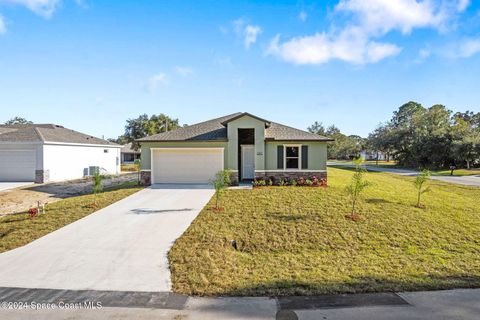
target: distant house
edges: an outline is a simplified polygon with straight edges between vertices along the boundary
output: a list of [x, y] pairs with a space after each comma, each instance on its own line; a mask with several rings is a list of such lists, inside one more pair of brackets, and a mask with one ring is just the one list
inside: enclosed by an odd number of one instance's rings
[[369, 160], [374, 160], [385, 161], [390, 160], [387, 154], [387, 153], [379, 151], [368, 151], [364, 150], [360, 152], [360, 157], [368, 161]]
[[140, 159], [141, 154], [140, 150], [134, 150], [132, 147], [132, 143], [128, 143], [121, 148], [121, 164], [131, 164], [135, 163], [136, 160]]
[[327, 142], [332, 139], [263, 119], [248, 113], [237, 113], [136, 140], [141, 144], [142, 160], [141, 177], [143, 184], [158, 183], [207, 183], [212, 180], [217, 172], [224, 169], [229, 169], [232, 173], [234, 181], [268, 177], [283, 178], [290, 178], [309, 177], [326, 178]]
[[40, 183], [81, 178], [91, 173], [98, 168], [102, 172], [112, 174], [120, 174], [120, 145], [53, 124], [19, 124], [17, 125], [0, 125], [0, 181], [30, 181]]

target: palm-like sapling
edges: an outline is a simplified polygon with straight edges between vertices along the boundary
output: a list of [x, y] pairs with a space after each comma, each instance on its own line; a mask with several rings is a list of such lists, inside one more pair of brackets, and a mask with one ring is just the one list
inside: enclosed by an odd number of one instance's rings
[[424, 170], [418, 174], [414, 182], [414, 185], [417, 192], [417, 202], [416, 207], [420, 208], [424, 206], [421, 205], [421, 195], [429, 191], [430, 189], [426, 184], [430, 178], [431, 174], [429, 170]]
[[353, 220], [357, 220], [356, 210], [356, 206], [360, 195], [363, 191], [370, 183], [364, 179], [364, 175], [366, 171], [362, 166], [364, 161], [362, 158], [358, 158], [353, 161], [355, 165], [355, 172], [353, 176], [350, 185], [346, 186], [346, 191], [350, 197], [352, 202], [352, 211], [349, 217]]

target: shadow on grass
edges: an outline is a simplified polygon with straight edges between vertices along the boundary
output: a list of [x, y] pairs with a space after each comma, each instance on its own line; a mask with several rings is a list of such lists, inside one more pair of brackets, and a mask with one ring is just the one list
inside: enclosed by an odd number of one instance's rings
[[393, 203], [397, 203], [385, 199], [379, 198], [368, 198], [370, 199], [366, 199], [365, 202], [371, 204], [380, 204]]
[[267, 213], [266, 215], [267, 217], [286, 222], [304, 220], [308, 218], [308, 216], [307, 215], [299, 214], [295, 214], [283, 213], [280, 212], [276, 213]]

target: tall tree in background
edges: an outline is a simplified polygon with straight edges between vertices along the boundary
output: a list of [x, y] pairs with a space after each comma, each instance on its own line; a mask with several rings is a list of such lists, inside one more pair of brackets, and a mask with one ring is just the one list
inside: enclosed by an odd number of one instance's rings
[[381, 124], [371, 133], [369, 135], [367, 139], [367, 149], [376, 152], [382, 152], [386, 154], [386, 158], [387, 162], [390, 161], [390, 156], [394, 150], [393, 137], [392, 127], [388, 124]]
[[454, 114], [444, 106], [439, 104], [426, 108], [415, 102], [408, 102], [395, 111], [391, 120], [387, 123], [381, 125], [369, 135], [368, 143], [372, 149], [387, 152], [392, 152], [400, 165], [416, 168], [447, 168], [453, 164], [460, 167], [466, 166], [468, 168], [475, 163], [480, 163], [480, 113], [467, 112]]
[[350, 159], [357, 158], [364, 147], [365, 143], [365, 139], [355, 135], [348, 136], [342, 133], [339, 128], [334, 125], [325, 128], [321, 122], [315, 121], [311, 126], [306, 129], [310, 132], [317, 134], [328, 137], [334, 139], [334, 141], [328, 143], [327, 146], [328, 157], [332, 159]]
[[25, 119], [26, 118], [16, 116], [16, 117], [13, 118], [9, 120], [4, 123], [6, 125], [24, 124], [30, 124], [34, 123]]
[[134, 140], [142, 138], [148, 136], [176, 129], [180, 127], [178, 119], [173, 119], [166, 115], [165, 114], [153, 115], [149, 117], [146, 113], [134, 119], [128, 119], [125, 128], [125, 134], [121, 136], [117, 139], [123, 144], [127, 143], [132, 142], [132, 147], [137, 150], [139, 148], [139, 144], [134, 141]]

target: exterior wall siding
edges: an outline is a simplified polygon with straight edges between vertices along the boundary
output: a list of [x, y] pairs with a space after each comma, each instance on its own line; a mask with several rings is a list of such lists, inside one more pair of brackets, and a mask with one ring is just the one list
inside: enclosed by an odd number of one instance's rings
[[[63, 145], [51, 144], [45, 144], [43, 147], [43, 168], [36, 170], [43, 170], [43, 172], [40, 171], [36, 174], [39, 176], [43, 175], [44, 179], [47, 178], [51, 181], [57, 181], [81, 178], [84, 176], [84, 169], [93, 166], [97, 166], [104, 170], [110, 174], [116, 174], [120, 173], [120, 148], [105, 146]], [[108, 154], [103, 151], [108, 149]]]
[[277, 164], [277, 147], [283, 145], [289, 144], [296, 145], [307, 145], [309, 150], [308, 151], [308, 171], [322, 171], [326, 170], [327, 154], [327, 142], [293, 141], [266, 141], [266, 161], [265, 170], [271, 171], [272, 170], [278, 171]]
[[245, 116], [228, 123], [228, 151], [226, 168], [233, 170], [238, 170], [238, 129], [255, 129], [255, 168], [259, 170], [265, 170], [265, 123], [249, 116]]

